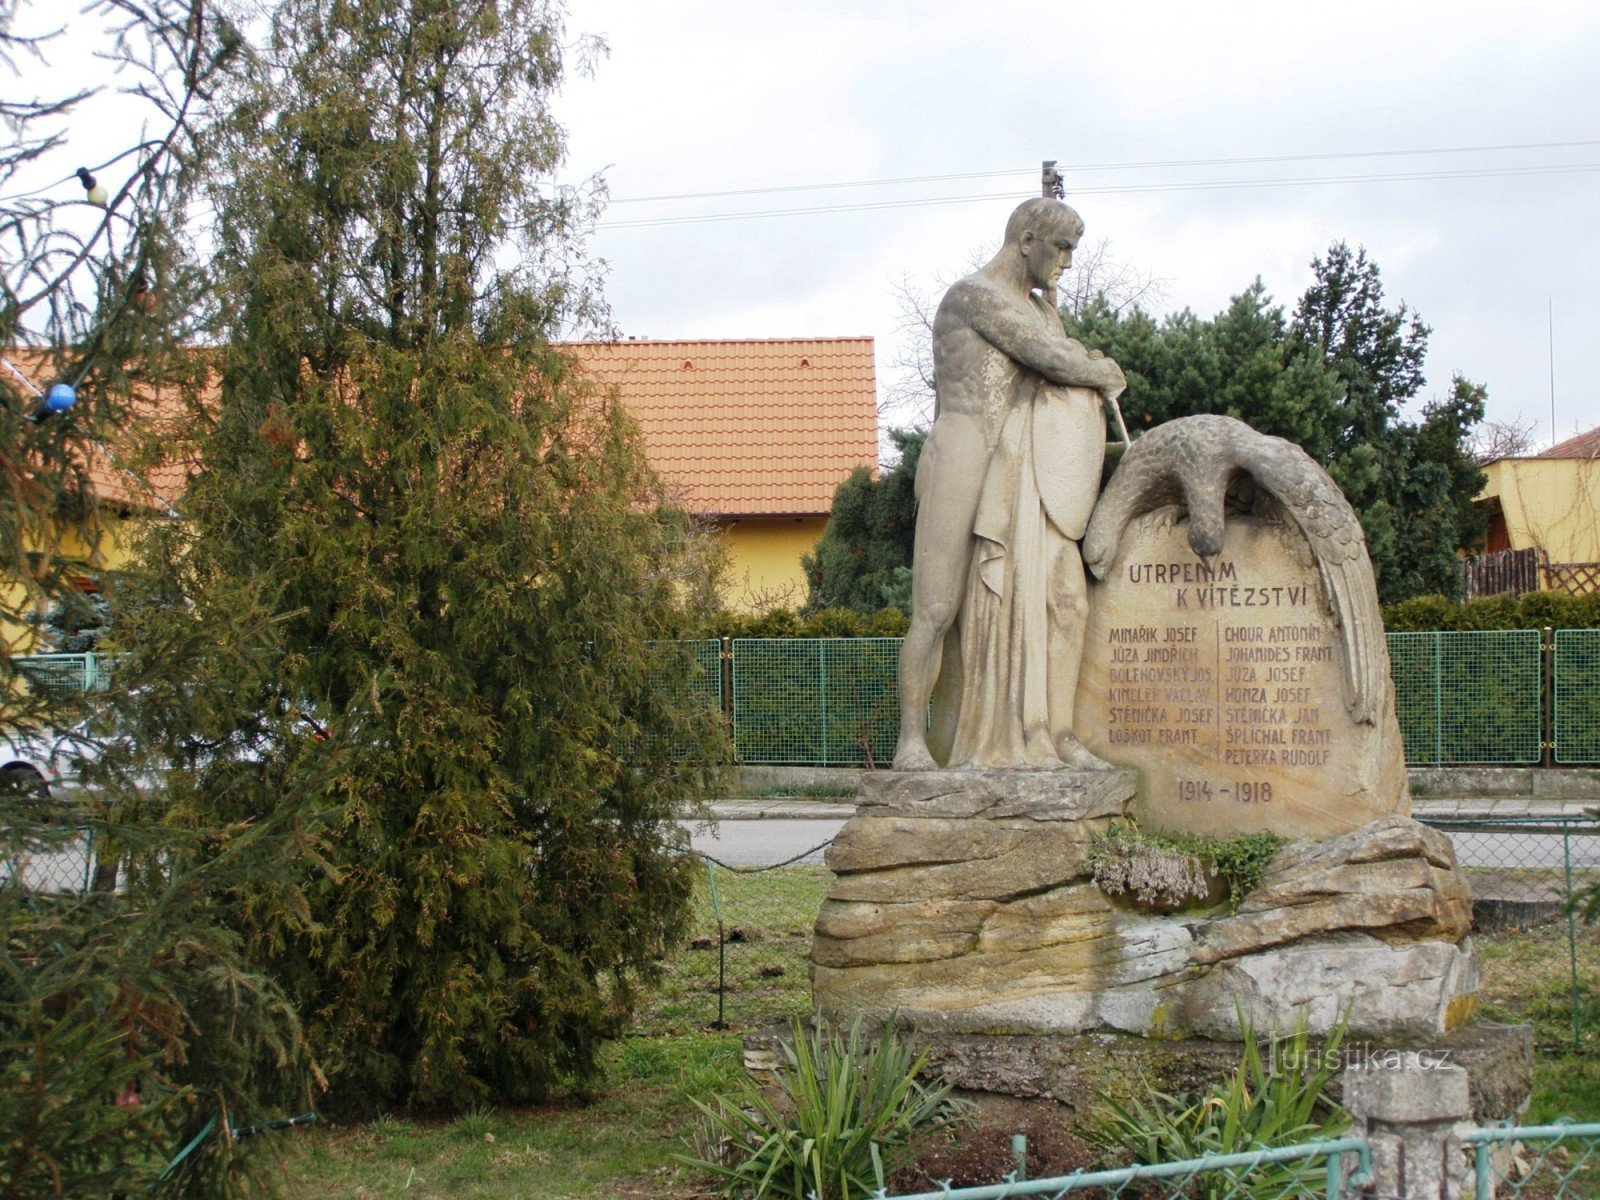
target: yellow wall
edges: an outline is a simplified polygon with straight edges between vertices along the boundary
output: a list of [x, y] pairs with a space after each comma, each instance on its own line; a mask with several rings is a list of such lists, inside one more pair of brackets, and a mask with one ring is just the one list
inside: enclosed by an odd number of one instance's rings
[[[718, 532], [728, 551], [729, 565], [721, 586], [724, 603], [737, 611], [753, 611], [774, 607], [800, 608], [809, 593], [800, 562], [801, 555], [812, 550], [826, 526], [826, 517], [731, 518], [718, 522]], [[57, 553], [61, 558], [82, 564], [87, 571], [101, 572], [118, 569], [127, 562], [130, 552], [127, 519], [109, 514], [101, 518], [102, 529], [97, 539], [88, 539], [78, 530], [63, 531]], [[20, 584], [12, 582], [0, 585], [0, 635], [13, 653], [28, 653], [35, 649], [36, 627], [5, 619], [4, 612], [16, 612], [27, 599]]]
[[[124, 567], [131, 554], [130, 521], [139, 519], [107, 513], [100, 516], [94, 530], [72, 525], [58, 530], [55, 535], [54, 557], [96, 575]], [[38, 626], [15, 620], [32, 606], [23, 583], [13, 579], [0, 580], [0, 639], [4, 640], [8, 653], [30, 653], [36, 649]]]
[[744, 518], [719, 521], [719, 531], [729, 552], [729, 566], [722, 589], [723, 598], [730, 608], [743, 612], [773, 607], [799, 608], [806, 600], [808, 590], [799, 557], [813, 549], [826, 524], [826, 517]]
[[1600, 459], [1502, 459], [1485, 465], [1488, 481], [1478, 501], [1497, 500], [1504, 515], [1512, 549], [1543, 548], [1552, 563], [1600, 562]]

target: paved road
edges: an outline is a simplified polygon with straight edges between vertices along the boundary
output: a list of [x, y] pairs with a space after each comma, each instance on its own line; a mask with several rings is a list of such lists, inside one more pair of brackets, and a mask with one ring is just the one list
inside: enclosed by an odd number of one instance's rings
[[[1454, 832], [1447, 830], [1454, 844], [1458, 860], [1463, 866], [1515, 868], [1560, 867], [1564, 865], [1563, 838], [1559, 835], [1507, 833]], [[1600, 835], [1574, 835], [1571, 839], [1571, 864], [1574, 869], [1600, 867]]]
[[[710, 823], [690, 823], [692, 848], [727, 864], [739, 866], [769, 865], [780, 862], [812, 849], [832, 839], [844, 824], [842, 819], [725, 819]], [[807, 863], [822, 863], [822, 852], [818, 850], [802, 860]]]

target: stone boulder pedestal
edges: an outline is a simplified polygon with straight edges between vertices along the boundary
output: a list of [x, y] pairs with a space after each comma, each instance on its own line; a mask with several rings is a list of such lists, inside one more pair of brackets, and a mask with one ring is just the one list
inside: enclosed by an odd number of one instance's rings
[[1145, 913], [1103, 893], [1092, 877], [1091, 845], [1127, 807], [1136, 786], [1132, 772], [940, 772], [876, 773], [864, 783], [859, 809], [829, 849], [827, 862], [837, 876], [819, 915], [812, 949], [814, 1002], [828, 1020], [894, 1020], [921, 1030], [969, 1034], [1069, 1034], [1102, 1029], [1165, 1037], [1238, 1038], [1241, 1015], [1259, 1031], [1288, 1028], [1303, 1014], [1314, 1033], [1326, 1033], [1347, 1015], [1350, 1034], [1372, 1037], [1435, 1037], [1461, 1024], [1474, 1010], [1478, 976], [1470, 939], [1471, 901], [1448, 839], [1403, 816], [1386, 816], [1336, 837], [1290, 845], [1275, 858], [1258, 889], [1240, 902], [1166, 914]]

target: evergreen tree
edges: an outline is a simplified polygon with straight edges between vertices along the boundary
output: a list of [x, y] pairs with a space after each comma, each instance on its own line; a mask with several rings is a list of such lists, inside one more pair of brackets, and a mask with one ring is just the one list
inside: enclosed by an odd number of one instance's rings
[[899, 454], [895, 466], [878, 480], [865, 468], [858, 468], [836, 490], [827, 525], [813, 552], [801, 558], [810, 588], [806, 611], [812, 614], [828, 608], [845, 608], [871, 614], [889, 606], [910, 613], [910, 566], [915, 524], [914, 476], [926, 435], [926, 430], [892, 430], [889, 435]]
[[1325, 462], [1334, 450], [1331, 419], [1342, 392], [1338, 380], [1317, 355], [1307, 353], [1291, 339], [1284, 310], [1273, 304], [1259, 278], [1212, 319], [1202, 319], [1188, 309], [1158, 321], [1138, 308], [1122, 314], [1103, 304], [1092, 304], [1077, 316], [1063, 312], [1069, 333], [1118, 361], [1130, 383], [1122, 405], [1132, 433], [1181, 416], [1210, 412], [1231, 415], [1264, 432], [1294, 441]]
[[1483, 519], [1471, 502], [1484, 482], [1471, 453], [1472, 429], [1483, 418], [1485, 393], [1481, 386], [1456, 377], [1446, 398], [1425, 404], [1419, 422], [1406, 419], [1402, 407], [1420, 392], [1429, 330], [1409, 308], [1385, 309], [1377, 265], [1338, 242], [1313, 265], [1314, 281], [1301, 299], [1292, 322], [1268, 299], [1259, 280], [1208, 321], [1186, 310], [1159, 321], [1140, 310], [1123, 313], [1093, 303], [1079, 314], [1063, 313], [1069, 333], [1117, 360], [1130, 381], [1122, 406], [1133, 431], [1177, 417], [1210, 411], [1231, 414], [1263, 432], [1293, 440], [1330, 470], [1361, 518], [1382, 596], [1387, 603], [1427, 593], [1454, 594], [1458, 588], [1457, 551], [1472, 548], [1482, 537]]
[[1382, 441], [1401, 419], [1401, 406], [1420, 391], [1425, 381], [1423, 369], [1430, 329], [1404, 304], [1392, 310], [1383, 307], [1384, 292], [1377, 265], [1369, 260], [1363, 247], [1353, 252], [1343, 241], [1332, 244], [1325, 258], [1315, 258], [1311, 264], [1314, 279], [1301, 298], [1295, 313], [1294, 328], [1299, 341], [1320, 353], [1343, 381], [1345, 392], [1337, 434], [1339, 450]]
[[121, 618], [135, 663], [158, 646], [185, 648], [184, 677], [150, 681], [135, 706], [143, 745], [166, 765], [172, 818], [248, 826], [305, 792], [323, 823], [305, 822], [297, 883], [235, 889], [234, 919], [298, 1004], [338, 1106], [460, 1105], [488, 1098], [523, 1101], [592, 1077], [601, 1040], [617, 1033], [684, 922], [693, 874], [677, 823], [724, 749], [719, 719], [690, 697], [688, 663], [673, 641], [700, 617], [685, 598], [705, 594], [687, 525], [663, 510], [634, 428], [614, 398], [587, 387], [551, 337], [596, 315], [575, 233], [589, 214], [582, 197], [549, 186], [563, 146], [548, 103], [563, 71], [560, 12], [542, 0], [284, 0], [273, 14], [271, 44], [218, 138], [229, 169], [217, 191], [220, 402], [194, 411], [195, 446], [171, 448], [200, 464], [177, 522], [152, 529], [143, 598]]
[[[174, 218], [202, 160], [192, 135], [195, 115], [237, 50], [236, 33], [203, 2], [105, 2], [88, 7], [75, 36], [118, 64], [148, 123], [143, 139], [107, 162], [75, 171], [73, 132], [89, 90], [0, 106], [15, 139], [0, 157], [7, 253], [0, 265], [0, 337], [9, 365], [0, 375], [0, 559], [9, 577], [1, 590], [0, 689], [6, 738], [38, 755], [47, 746], [78, 765], [86, 788], [49, 790], [23, 770], [0, 774], [0, 1196], [162, 1195], [206, 1198], [253, 1193], [268, 1162], [229, 1132], [308, 1105], [307, 1070], [295, 1015], [279, 990], [245, 965], [238, 935], [221, 920], [214, 898], [229, 885], [258, 877], [283, 855], [282, 827], [268, 820], [218, 846], [224, 831], [197, 823], [188, 833], [167, 827], [145, 803], [138, 783], [114, 772], [119, 738], [102, 741], [91, 700], [32, 671], [15, 630], [57, 621], [69, 636], [104, 624], [74, 583], [111, 532], [98, 513], [89, 464], [105, 463], [130, 415], [154, 385], [178, 389], [194, 377], [192, 356], [183, 347], [190, 277]], [[0, 10], [0, 59], [49, 61], [61, 47], [13, 33], [14, 5]], [[70, 388], [75, 404], [51, 414], [41, 389]], [[92, 22], [108, 27], [97, 45]]]
[[1309, 353], [1319, 354], [1344, 384], [1344, 397], [1335, 414], [1333, 454], [1325, 462], [1363, 521], [1382, 599], [1388, 603], [1427, 593], [1455, 595], [1459, 589], [1456, 555], [1480, 543], [1485, 521], [1471, 503], [1485, 482], [1472, 453], [1472, 429], [1484, 416], [1485, 389], [1457, 376], [1446, 399], [1424, 406], [1420, 423], [1404, 419], [1401, 408], [1421, 392], [1429, 329], [1406, 305], [1386, 309], [1378, 267], [1360, 250], [1339, 241], [1311, 264], [1315, 279], [1296, 307], [1293, 335]]

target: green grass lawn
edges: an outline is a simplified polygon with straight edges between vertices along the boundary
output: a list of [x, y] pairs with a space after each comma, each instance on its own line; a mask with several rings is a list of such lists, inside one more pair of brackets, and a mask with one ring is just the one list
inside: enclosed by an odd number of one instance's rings
[[[697, 895], [689, 943], [669, 964], [665, 978], [637, 1019], [635, 1035], [607, 1048], [604, 1083], [591, 1103], [564, 1102], [536, 1108], [484, 1110], [446, 1121], [386, 1119], [349, 1127], [317, 1127], [283, 1136], [293, 1196], [363, 1200], [380, 1197], [462, 1197], [468, 1200], [556, 1200], [561, 1197], [684, 1200], [704, 1194], [705, 1182], [671, 1162], [697, 1124], [687, 1099], [729, 1084], [740, 1072], [740, 1034], [809, 1011], [808, 952], [811, 927], [832, 875], [820, 867], [800, 866], [753, 874], [715, 870], [716, 904], [707, 885]], [[1541, 1123], [1565, 1116], [1600, 1121], [1600, 929], [1581, 930], [1579, 962], [1584, 1030], [1575, 1047], [1570, 1006], [1570, 965], [1564, 920], [1531, 931], [1479, 935], [1482, 1015], [1491, 1020], [1532, 1023], [1538, 1050], [1529, 1122]], [[710, 1031], [717, 1016], [717, 914], [727, 939], [724, 950], [726, 1032]]]
[[1532, 1024], [1539, 1053], [1552, 1056], [1573, 1055], [1591, 1057], [1600, 1056], [1600, 927], [1578, 927], [1576, 951], [1577, 1019], [1574, 1023], [1573, 980], [1574, 963], [1565, 919], [1558, 919], [1528, 932], [1509, 930], [1475, 937], [1480, 959], [1480, 1011], [1485, 1018], [1496, 1021]]
[[444, 1122], [386, 1117], [362, 1125], [313, 1127], [285, 1142], [291, 1197], [369, 1200], [392, 1196], [470, 1200], [601, 1200], [605, 1198], [687, 1198], [701, 1194], [698, 1180], [670, 1160], [693, 1130], [692, 1108], [685, 1097], [728, 1086], [741, 1069], [739, 1039], [733, 1034], [697, 1034], [627, 1039], [607, 1048], [605, 1084], [599, 1096], [586, 1106], [574, 1102], [522, 1109], [483, 1109]]
[[[668, 965], [666, 975], [635, 1024], [643, 1035], [668, 1035], [712, 1028], [718, 1020], [718, 915], [724, 934], [720, 970], [724, 982], [721, 1012], [726, 1029], [742, 1031], [776, 1023], [807, 1013], [810, 1005], [809, 948], [815, 917], [833, 877], [824, 867], [802, 865], [746, 874], [716, 867], [698, 890], [687, 945]], [[715, 904], [709, 884], [715, 882]]]
[[1573, 956], [1568, 941], [1566, 920], [1560, 919], [1528, 932], [1506, 931], [1476, 937], [1480, 960], [1480, 1013], [1489, 1020], [1532, 1025], [1536, 1048], [1533, 1094], [1527, 1120], [1532, 1123], [1543, 1123], [1569, 1116], [1581, 1121], [1600, 1121], [1600, 928], [1579, 926], [1576, 950], [1577, 986], [1576, 1024], [1573, 997]]

